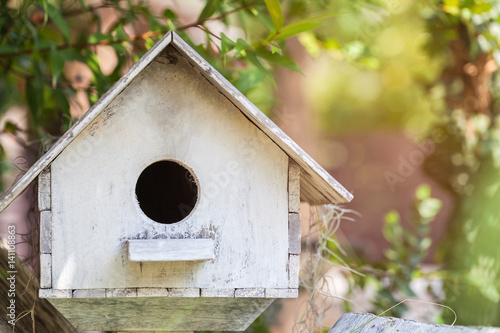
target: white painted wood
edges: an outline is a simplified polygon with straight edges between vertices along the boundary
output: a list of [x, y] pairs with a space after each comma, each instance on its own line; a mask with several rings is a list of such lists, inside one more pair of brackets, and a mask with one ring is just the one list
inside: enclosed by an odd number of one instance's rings
[[65, 290], [57, 289], [40, 289], [39, 292], [39, 298], [43, 298], [52, 299], [52, 298], [57, 299], [61, 299], [72, 298], [72, 290], [70, 289], [63, 289]]
[[185, 297], [187, 298], [200, 297], [200, 289], [196, 288], [174, 288], [170, 289], [169, 287], [168, 291], [170, 297], [177, 297], [181, 298]]
[[137, 288], [137, 296], [140, 297], [165, 297], [169, 296], [169, 293], [167, 288]]
[[73, 298], [105, 298], [106, 296], [106, 290], [104, 289], [79, 289], [77, 290], [73, 290]]
[[289, 212], [298, 213], [300, 210], [300, 168], [296, 162], [292, 159], [290, 159], [289, 164], [288, 194], [289, 196]]
[[301, 218], [300, 214], [291, 213], [289, 214], [288, 225], [289, 248], [289, 254], [301, 254]]
[[291, 254], [289, 256], [289, 288], [298, 288], [299, 286], [299, 282], [300, 262], [300, 256]]
[[51, 233], [52, 225], [52, 214], [50, 210], [40, 211], [40, 253], [52, 253], [52, 231]]
[[128, 240], [128, 259], [131, 261], [141, 262], [148, 261], [193, 261], [215, 259], [215, 243], [213, 239], [207, 238], [201, 238], [199, 239], [170, 239]]
[[201, 297], [228, 297], [230, 298], [235, 297], [235, 289], [228, 289], [221, 288], [217, 289], [201, 289]]
[[40, 211], [51, 210], [51, 178], [50, 165], [41, 172], [38, 178], [38, 206]]
[[172, 45], [188, 59], [192, 65], [198, 68], [204, 77], [214, 84], [220, 92], [236, 106], [240, 109], [243, 114], [266, 134], [273, 141], [299, 164], [304, 171], [301, 178], [301, 184], [303, 185], [302, 198], [312, 204], [339, 203], [351, 201], [353, 197], [349, 192], [320, 166], [265, 115], [201, 57], [186, 43], [173, 32], [169, 32], [144, 55], [100, 100], [91, 107], [87, 113], [76, 122], [29, 170], [0, 197], [0, 212], [4, 210], [37, 176], [47, 166], [77, 137], [99, 116], [106, 110], [108, 105], [124, 91], [128, 86], [167, 46]]
[[299, 289], [266, 289], [265, 292], [265, 297], [268, 298], [274, 298], [272, 299], [279, 298], [298, 298], [299, 293]]
[[241, 288], [235, 290], [235, 297], [248, 298], [261, 298], [265, 297], [265, 289], [263, 288]]
[[[167, 62], [165, 56], [151, 63], [52, 163], [53, 220], [52, 239], [54, 286], [60, 289], [131, 288], [153, 287], [182, 288], [288, 288], [288, 156], [229, 101], [211, 85], [181, 55], [173, 53], [178, 59], [175, 66]], [[200, 185], [200, 198], [192, 213], [183, 221], [173, 224], [160, 224], [151, 220], [141, 211], [135, 196], [135, 186], [140, 173], [150, 164], [161, 159], [177, 160], [192, 170]], [[212, 238], [215, 242], [215, 259], [199, 262], [132, 262], [128, 260], [126, 241], [132, 239], [158, 239], [162, 238], [176, 239], [197, 238]]]
[[142, 297], [131, 298], [63, 299], [48, 299], [78, 330], [103, 331], [116, 331], [118, 327], [122, 331], [184, 331], [190, 329], [196, 331], [243, 331], [272, 303], [274, 299], [258, 298], [188, 298], [154, 297], [150, 298]]
[[106, 298], [119, 298], [136, 297], [138, 296], [137, 292], [137, 288], [122, 288], [124, 289], [116, 288], [113, 288], [109, 289], [105, 289], [106, 293]]
[[51, 254], [43, 253], [40, 256], [40, 288], [44, 288], [43, 289], [52, 287], [52, 261]]
[[388, 317], [377, 317], [372, 314], [345, 313], [328, 333], [338, 333], [351, 332], [355, 330], [356, 333], [374, 333], [378, 332], [391, 333], [473, 333], [500, 333], [500, 328], [484, 327], [469, 327], [444, 325], [428, 324], [416, 322], [411, 320]]

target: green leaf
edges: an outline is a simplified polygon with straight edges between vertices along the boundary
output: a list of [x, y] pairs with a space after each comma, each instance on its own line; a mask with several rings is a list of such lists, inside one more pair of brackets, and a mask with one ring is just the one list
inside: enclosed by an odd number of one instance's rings
[[151, 49], [154, 46], [155, 42], [152, 38], [146, 38], [145, 41], [145, 46], [147, 50]]
[[166, 9], [163, 13], [163, 15], [164, 17], [172, 20], [176, 20], [177, 19], [177, 15], [170, 9]]
[[271, 49], [271, 51], [274, 55], [274, 53], [278, 53], [281, 52], [281, 47], [279, 45], [271, 44], [270, 43]]
[[62, 52], [55, 49], [51, 49], [49, 56], [49, 61], [52, 72], [52, 83], [54, 87], [63, 70], [65, 62], [65, 58]]
[[420, 185], [417, 189], [415, 193], [415, 197], [419, 200], [424, 200], [430, 198], [431, 193], [431, 189], [429, 185], [423, 184], [425, 185]]
[[197, 22], [205, 21], [207, 19], [215, 13], [216, 7], [216, 3], [220, 0], [208, 0], [206, 4], [199, 16], [197, 20]]
[[317, 21], [321, 21], [341, 14], [343, 13], [330, 13], [314, 17], [296, 21], [284, 27], [280, 30], [272, 38], [271, 36], [271, 40], [280, 41], [303, 32], [311, 30], [317, 27], [323, 23]]
[[47, 13], [49, 17], [52, 21], [59, 29], [63, 34], [67, 42], [69, 42], [70, 38], [70, 30], [66, 21], [63, 17], [61, 13], [60, 9], [59, 9], [51, 3], [47, 2]]
[[221, 55], [224, 55], [232, 50], [233, 50], [236, 45], [236, 43], [234, 42], [225, 35], [226, 34], [221, 33]]
[[246, 52], [244, 52], [252, 47], [243, 40], [244, 39], [238, 38], [235, 47], [235, 55], [237, 55], [242, 54], [240, 55], [245, 56], [246, 54]]
[[323, 23], [317, 22], [311, 22], [301, 23], [301, 21], [296, 21], [298, 22], [293, 23], [282, 28], [278, 33], [273, 36], [271, 36], [270, 40], [276, 41], [276, 42], [284, 40], [301, 33], [307, 31], [311, 30], [317, 27]]
[[482, 3], [477, 3], [470, 9], [472, 13], [477, 14], [482, 14], [490, 11], [493, 7], [490, 3], [484, 2], [480, 2]]
[[3, 131], [6, 132], [10, 133], [14, 133], [20, 129], [16, 125], [9, 121], [6, 121], [4, 125], [4, 127]]
[[277, 53], [272, 53], [265, 51], [261, 49], [257, 51], [257, 55], [262, 58], [277, 65], [296, 71], [302, 74], [302, 73], [298, 65], [293, 61], [289, 58], [283, 56]]
[[276, 29], [276, 31], [280, 31], [284, 24], [284, 18], [281, 6], [279, 0], [264, 0], [269, 13]]

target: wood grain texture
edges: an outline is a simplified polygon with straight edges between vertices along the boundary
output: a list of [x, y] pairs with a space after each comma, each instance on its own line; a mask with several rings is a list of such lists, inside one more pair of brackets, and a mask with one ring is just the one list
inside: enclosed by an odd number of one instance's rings
[[52, 214], [50, 210], [40, 211], [40, 252], [43, 253], [48, 254], [52, 253]]
[[500, 333], [500, 328], [482, 327], [474, 327], [454, 326], [444, 325], [426, 324], [420, 323], [410, 320], [388, 317], [377, 317], [371, 314], [345, 313], [328, 333], [341, 333], [350, 332], [356, 329], [356, 333], [374, 333], [378, 332], [391, 333]]
[[51, 254], [43, 253], [40, 256], [40, 288], [51, 288], [52, 286], [52, 258]]
[[243, 331], [272, 303], [273, 299], [262, 298], [258, 299], [246, 298], [185, 298], [155, 297], [151, 298], [138, 297], [132, 298], [68, 299], [48, 299], [78, 330], [116, 331], [175, 331], [200, 330]]
[[299, 289], [266, 289], [265, 292], [265, 297], [268, 298], [298, 298], [299, 293]]
[[299, 287], [299, 282], [300, 262], [300, 256], [291, 254], [289, 256], [289, 288], [295, 289]]
[[[52, 239], [54, 286], [59, 289], [131, 288], [288, 288], [288, 156], [180, 55], [169, 48], [139, 74], [124, 90], [52, 163]], [[199, 182], [200, 196], [191, 214], [182, 221], [172, 224], [159, 224], [148, 218], [142, 211], [136, 199], [135, 188], [138, 177], [147, 166], [157, 160], [177, 160], [191, 170]], [[215, 240], [215, 260], [181, 262], [132, 262], [128, 260], [126, 241], [136, 239], [185, 239], [190, 238], [210, 238]], [[176, 64], [170, 63], [172, 57], [178, 57]]]
[[38, 177], [38, 206], [40, 211], [51, 210], [51, 176], [50, 165], [42, 171]]
[[298, 213], [300, 210], [300, 168], [296, 162], [292, 159], [289, 160], [288, 181], [289, 208], [289, 212]]
[[301, 218], [300, 214], [294, 213], [289, 213], [288, 226], [289, 249], [289, 254], [301, 254]]
[[148, 261], [193, 261], [215, 259], [215, 243], [213, 239], [208, 238], [204, 239], [200, 238], [201, 239], [165, 239], [143, 240], [128, 240], [128, 259], [131, 261], [141, 262]]

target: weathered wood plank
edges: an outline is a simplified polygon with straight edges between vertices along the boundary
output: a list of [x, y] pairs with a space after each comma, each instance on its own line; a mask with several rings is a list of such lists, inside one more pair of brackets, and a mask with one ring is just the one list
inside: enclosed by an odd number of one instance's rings
[[301, 218], [300, 214], [290, 213], [288, 221], [288, 230], [289, 252], [291, 254], [301, 254]]
[[137, 296], [140, 297], [165, 297], [169, 296], [169, 293], [167, 288], [137, 288]]
[[201, 297], [235, 297], [235, 289], [201, 289]]
[[235, 297], [248, 298], [264, 298], [265, 296], [265, 288], [240, 288], [235, 290]]
[[106, 290], [104, 289], [79, 289], [77, 290], [73, 290], [73, 298], [105, 298], [106, 296]]
[[129, 240], [128, 242], [128, 257], [130, 261], [144, 262], [147, 261], [188, 261], [209, 260], [215, 258], [215, 244], [214, 239], [206, 238], [204, 239], [151, 239]]
[[50, 166], [48, 166], [39, 174], [38, 179], [38, 206], [40, 211], [49, 210], [51, 209], [51, 175]]
[[265, 292], [265, 297], [268, 298], [298, 298], [299, 293], [298, 289], [266, 289]]
[[193, 298], [200, 297], [200, 289], [198, 288], [170, 288], [168, 289], [169, 295], [170, 297], [187, 298]]
[[52, 253], [52, 214], [50, 210], [40, 211], [40, 252], [47, 254]]
[[40, 256], [40, 288], [46, 289], [47, 288], [51, 288], [52, 286], [52, 258], [51, 254], [43, 253]]
[[291, 254], [289, 256], [289, 288], [290, 288], [294, 289], [299, 287], [299, 281], [300, 261], [300, 256]]
[[110, 289], [106, 289], [106, 298], [120, 298], [137, 297], [137, 288], [108, 288]]
[[134, 298], [62, 299], [48, 299], [78, 330], [100, 331], [156, 331], [243, 331], [272, 303], [274, 299], [258, 298], [206, 298], [202, 297], [192, 298], [152, 297], [153, 298], [138, 297]]
[[345, 313], [328, 333], [341, 333], [350, 332], [356, 329], [356, 333], [374, 333], [378, 332], [391, 333], [474, 333], [500, 333], [500, 328], [482, 327], [474, 327], [454, 326], [444, 325], [426, 324], [420, 323], [410, 320], [388, 317], [377, 317], [371, 314]]
[[68, 298], [72, 298], [72, 290], [70, 289], [40, 289], [39, 292], [39, 297], [41, 298], [45, 298], [49, 299], [54, 298], [60, 298], [64, 299]]
[[294, 160], [290, 158], [289, 161], [288, 184], [289, 208], [289, 212], [298, 213], [300, 210], [300, 168]]

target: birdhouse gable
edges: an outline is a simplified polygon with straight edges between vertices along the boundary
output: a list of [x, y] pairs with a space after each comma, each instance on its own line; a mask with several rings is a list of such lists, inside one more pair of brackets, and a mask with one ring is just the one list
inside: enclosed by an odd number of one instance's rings
[[[19, 181], [0, 198], [0, 210], [4, 208], [38, 175], [38, 202], [40, 213], [40, 297], [46, 298], [79, 329], [132, 331], [143, 330], [243, 330], [276, 298], [298, 298], [301, 243], [300, 200], [316, 204], [347, 202], [353, 197], [347, 191], [214, 69], [174, 33], [168, 33], [38, 160]], [[154, 314], [147, 323], [139, 321], [138, 314], [129, 309], [142, 309]], [[185, 318], [199, 318], [191, 322]]]

